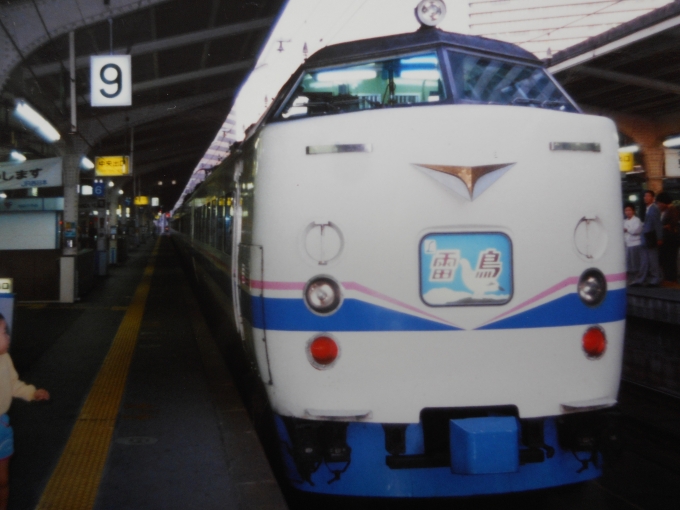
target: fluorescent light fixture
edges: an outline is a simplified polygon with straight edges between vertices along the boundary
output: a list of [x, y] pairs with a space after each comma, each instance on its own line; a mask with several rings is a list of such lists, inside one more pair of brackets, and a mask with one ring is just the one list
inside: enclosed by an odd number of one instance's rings
[[93, 170], [95, 166], [93, 162], [88, 158], [84, 156], [83, 156], [80, 161], [80, 166], [82, 169], [89, 170]]
[[82, 185], [81, 188], [81, 195], [85, 196], [89, 196], [93, 194], [93, 187], [89, 185]]
[[7, 198], [7, 195], [4, 193], [0, 193], [0, 198], [5, 199]]
[[680, 146], [680, 136], [676, 136], [668, 139], [663, 142], [664, 147], [673, 147]]
[[621, 147], [618, 149], [618, 152], [623, 153], [634, 153], [638, 152], [641, 148], [636, 144], [635, 144], [627, 146]]
[[10, 155], [10, 159], [13, 161], [18, 162], [22, 162], [26, 161], [27, 158], [21, 153], [15, 150], [11, 150]]
[[338, 70], [319, 72], [316, 77], [317, 81], [328, 82], [338, 82], [343, 83], [374, 79], [377, 75], [376, 70], [362, 69], [349, 69], [345, 70]]
[[52, 143], [58, 141], [61, 137], [58, 131], [40, 114], [24, 101], [18, 99], [15, 103], [14, 115], [20, 119], [26, 124], [34, 129], [37, 134], [46, 141]]

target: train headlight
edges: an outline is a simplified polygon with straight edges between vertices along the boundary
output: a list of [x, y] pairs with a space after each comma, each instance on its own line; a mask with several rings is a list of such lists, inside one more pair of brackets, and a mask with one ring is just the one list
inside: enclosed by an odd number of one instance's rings
[[340, 285], [330, 277], [324, 276], [314, 278], [307, 283], [304, 292], [305, 301], [308, 307], [314, 312], [318, 314], [326, 315], [331, 313], [338, 309], [342, 300]]
[[416, 18], [422, 26], [433, 27], [440, 23], [446, 14], [446, 6], [443, 0], [422, 0], [417, 6], [415, 10]]
[[606, 336], [604, 330], [598, 326], [592, 326], [586, 330], [582, 338], [582, 346], [588, 358], [595, 359], [601, 357], [606, 348]]
[[312, 365], [317, 369], [322, 370], [330, 367], [335, 361], [339, 354], [339, 349], [335, 340], [328, 335], [321, 335], [312, 339], [308, 344], [308, 357]]
[[592, 268], [583, 272], [579, 279], [577, 287], [579, 296], [584, 304], [591, 307], [599, 305], [605, 298], [607, 290], [607, 284], [605, 276], [599, 269]]

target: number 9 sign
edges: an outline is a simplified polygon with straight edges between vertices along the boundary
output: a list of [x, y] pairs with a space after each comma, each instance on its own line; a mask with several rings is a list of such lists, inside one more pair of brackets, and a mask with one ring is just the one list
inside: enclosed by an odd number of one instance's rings
[[105, 56], [90, 56], [91, 82], [91, 106], [96, 107], [119, 106], [128, 106], [132, 104], [131, 97], [131, 55], [109, 55]]

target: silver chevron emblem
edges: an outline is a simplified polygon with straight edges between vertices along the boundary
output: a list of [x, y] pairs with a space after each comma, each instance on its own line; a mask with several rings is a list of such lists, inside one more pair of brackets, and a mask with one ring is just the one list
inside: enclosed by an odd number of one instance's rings
[[516, 163], [510, 163], [474, 166], [459, 166], [422, 164], [418, 163], [414, 164], [431, 177], [450, 189], [471, 200], [476, 198], [492, 184], [496, 181], [512, 167]]

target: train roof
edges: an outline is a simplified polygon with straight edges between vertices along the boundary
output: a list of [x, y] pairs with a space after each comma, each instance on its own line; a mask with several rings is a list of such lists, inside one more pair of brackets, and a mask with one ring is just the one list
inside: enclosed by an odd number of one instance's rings
[[414, 32], [375, 38], [354, 41], [328, 46], [316, 52], [306, 60], [302, 68], [318, 67], [382, 55], [411, 50], [415, 50], [438, 46], [444, 46], [458, 49], [478, 51], [504, 57], [519, 59], [542, 65], [542, 61], [533, 54], [514, 44], [482, 37], [448, 32], [433, 28], [422, 28]]

